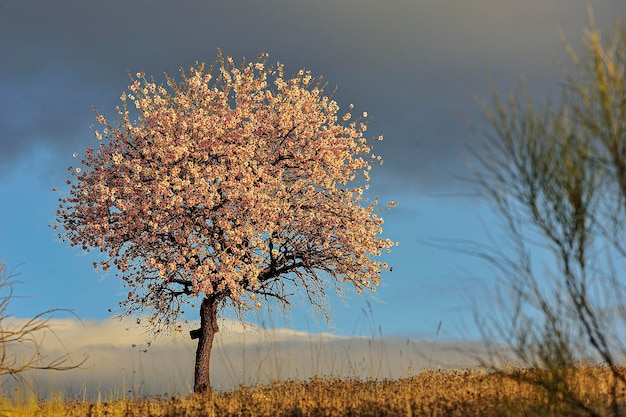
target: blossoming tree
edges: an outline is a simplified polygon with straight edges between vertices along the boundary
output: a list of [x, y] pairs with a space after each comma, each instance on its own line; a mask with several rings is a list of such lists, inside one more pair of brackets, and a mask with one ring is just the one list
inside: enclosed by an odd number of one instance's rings
[[339, 105], [325, 94], [321, 80], [314, 80], [308, 70], [286, 79], [282, 63], [270, 68], [265, 54], [255, 62], [236, 66], [231, 58], [220, 56], [213, 66], [196, 65], [178, 81], [168, 75], [166, 85], [158, 85], [139, 73], [123, 97], [116, 125], [100, 114], [96, 116], [103, 129], [94, 133], [100, 144], [86, 150], [79, 167], [71, 168], [70, 192], [60, 199], [56, 227], [62, 240], [86, 250], [97, 248], [105, 255], [93, 266], [102, 271], [114, 266], [128, 289], [127, 298], [119, 303], [125, 314], [143, 314], [156, 333], [166, 329], [180, 329], [184, 305], [200, 301], [200, 328], [191, 332], [192, 339], [198, 338], [194, 391], [210, 391], [209, 362], [219, 309], [231, 305], [239, 311], [277, 305], [287, 307], [298, 292], [326, 316], [326, 291], [329, 286], [341, 294], [343, 282], [353, 285], [359, 293], [379, 285], [381, 271], [388, 266], [377, 258], [395, 244], [383, 237], [377, 201], [368, 201], [362, 195], [367, 186], [372, 162], [379, 162], [364, 137], [367, 114], [354, 119], [350, 111], [338, 117]]

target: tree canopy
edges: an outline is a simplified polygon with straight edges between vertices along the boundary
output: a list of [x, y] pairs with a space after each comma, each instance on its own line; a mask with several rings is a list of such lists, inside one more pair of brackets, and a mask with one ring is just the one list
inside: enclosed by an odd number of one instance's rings
[[338, 103], [326, 94], [321, 79], [314, 79], [309, 71], [302, 70], [291, 78], [285, 78], [283, 65], [269, 66], [265, 54], [254, 62], [235, 65], [232, 58], [221, 56], [209, 69], [201, 63], [181, 73], [181, 82], [168, 75], [164, 86], [138, 72], [127, 92], [122, 94], [117, 124], [97, 112], [100, 129], [94, 132], [99, 145], [87, 149], [78, 166], [70, 168], [69, 193], [60, 198], [56, 227], [62, 240], [86, 250], [98, 248], [105, 256], [93, 266], [102, 271], [115, 266], [128, 289], [127, 298], [119, 303], [126, 313], [149, 312], [149, 324], [159, 329], [177, 327], [186, 303], [201, 295], [243, 309], [260, 308], [264, 300], [275, 300], [287, 306], [295, 293], [302, 289], [304, 297], [325, 314], [326, 291], [329, 286], [341, 292], [341, 283], [350, 283], [358, 290], [375, 289], [387, 264], [376, 258], [395, 244], [391, 240], [380, 237], [383, 221], [377, 201], [364, 198], [372, 163], [382, 163], [364, 136], [367, 126], [367, 114], [352, 115], [353, 108], [340, 116]]

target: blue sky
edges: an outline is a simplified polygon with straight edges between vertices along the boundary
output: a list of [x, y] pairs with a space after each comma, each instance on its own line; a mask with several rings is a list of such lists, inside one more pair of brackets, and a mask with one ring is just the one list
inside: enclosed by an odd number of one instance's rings
[[[399, 206], [386, 214], [385, 235], [401, 243], [387, 259], [394, 268], [373, 298], [361, 298], [349, 292], [347, 306], [333, 298], [334, 332], [342, 335], [368, 334], [374, 331], [417, 338], [433, 338], [441, 321], [441, 338], [473, 337], [471, 299], [485, 301], [483, 289], [490, 284], [490, 269], [479, 261], [432, 245], [434, 238], [486, 240], [485, 228], [494, 231], [494, 219], [475, 195], [473, 186], [457, 178], [469, 176], [465, 149], [477, 139], [469, 125], [482, 121], [475, 98], [489, 98], [488, 74], [497, 91], [504, 92], [516, 86], [523, 72], [532, 95], [541, 99], [556, 91], [561, 80], [558, 60], [566, 58], [559, 36], [559, 30], [575, 43], [587, 22], [586, 0], [414, 0], [222, 1], [101, 1], [38, 0], [14, 2], [0, 1], [0, 256], [20, 274], [21, 281], [10, 313], [25, 318], [51, 307], [71, 309], [83, 319], [105, 320], [126, 292], [113, 274], [97, 275], [91, 265], [93, 259], [59, 242], [48, 225], [53, 222], [57, 196], [50, 190], [65, 183], [73, 152], [80, 152], [92, 144], [93, 105], [103, 114], [113, 115], [121, 93], [129, 84], [128, 74], [142, 70], [151, 75], [174, 74], [198, 61], [212, 62], [218, 47], [237, 60], [268, 51], [271, 60], [284, 62], [288, 74], [305, 67], [338, 88], [335, 97], [343, 108], [351, 103], [372, 117], [368, 133], [386, 138], [374, 151], [384, 158], [384, 165], [374, 171], [371, 191], [385, 201], [397, 201]], [[286, 324], [277, 315], [276, 326], [311, 331], [328, 330], [323, 322], [317, 323], [305, 304], [290, 310]], [[599, 28], [607, 28], [626, 11], [623, 0], [591, 0]]]

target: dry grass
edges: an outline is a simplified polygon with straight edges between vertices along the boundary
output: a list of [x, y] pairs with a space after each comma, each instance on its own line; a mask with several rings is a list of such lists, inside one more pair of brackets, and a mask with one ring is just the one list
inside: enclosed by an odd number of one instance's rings
[[[282, 417], [301, 416], [535, 416], [577, 415], [579, 410], [570, 406], [558, 396], [553, 396], [523, 380], [536, 377], [536, 372], [511, 368], [502, 372], [489, 373], [481, 369], [453, 371], [424, 369], [417, 375], [398, 380], [366, 381], [326, 378], [315, 378], [308, 381], [295, 381], [277, 382], [256, 387], [241, 387], [236, 390], [212, 394], [205, 397], [191, 395], [167, 398], [125, 399], [92, 402], [58, 399], [47, 401], [3, 397], [0, 401], [0, 415], [19, 417], [61, 417], [117, 417], [152, 416], [157, 417], [192, 416], [252, 416]], [[603, 416], [608, 413], [612, 375], [610, 369], [600, 366], [582, 366], [571, 370], [568, 379], [568, 386], [584, 404]], [[620, 405], [626, 405], [626, 393], [619, 392]]]

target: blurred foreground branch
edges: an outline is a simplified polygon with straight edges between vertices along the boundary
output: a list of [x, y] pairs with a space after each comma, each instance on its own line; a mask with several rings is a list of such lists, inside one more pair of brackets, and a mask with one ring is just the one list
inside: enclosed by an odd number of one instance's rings
[[[525, 90], [513, 92], [504, 101], [495, 92], [490, 103], [482, 104], [489, 128], [482, 137], [482, 145], [472, 150], [477, 185], [501, 223], [501, 234], [492, 246], [460, 242], [462, 251], [481, 257], [494, 268], [498, 281], [494, 302], [485, 316], [477, 312], [476, 320], [486, 342], [497, 352], [504, 343], [507, 347], [507, 358], [528, 369], [513, 376], [542, 388], [548, 395], [549, 415], [623, 415], [626, 376], [622, 367], [626, 345], [626, 329], [624, 277], [620, 267], [626, 253], [624, 242], [626, 222], [626, 31], [617, 23], [613, 31], [603, 35], [594, 25], [593, 15], [590, 10], [591, 27], [586, 32], [578, 54], [568, 43], [566, 48], [577, 71], [573, 74], [565, 72], [566, 82], [557, 106], [549, 102], [538, 110]], [[591, 406], [581, 394], [573, 375], [577, 367], [588, 363], [603, 364], [611, 370], [611, 398], [607, 408]]]
[[61, 342], [49, 323], [52, 315], [57, 312], [72, 312], [64, 309], [50, 309], [42, 312], [29, 319], [19, 320], [14, 320], [8, 312], [8, 307], [14, 295], [13, 290], [16, 274], [7, 269], [6, 263], [0, 261], [0, 376], [8, 375], [21, 380], [24, 372], [31, 370], [51, 370], [60, 371], [78, 368], [85, 362], [86, 358], [76, 364], [72, 363], [69, 353], [54, 357], [49, 357], [42, 353], [42, 345], [47, 335], [52, 335], [57, 341]]

